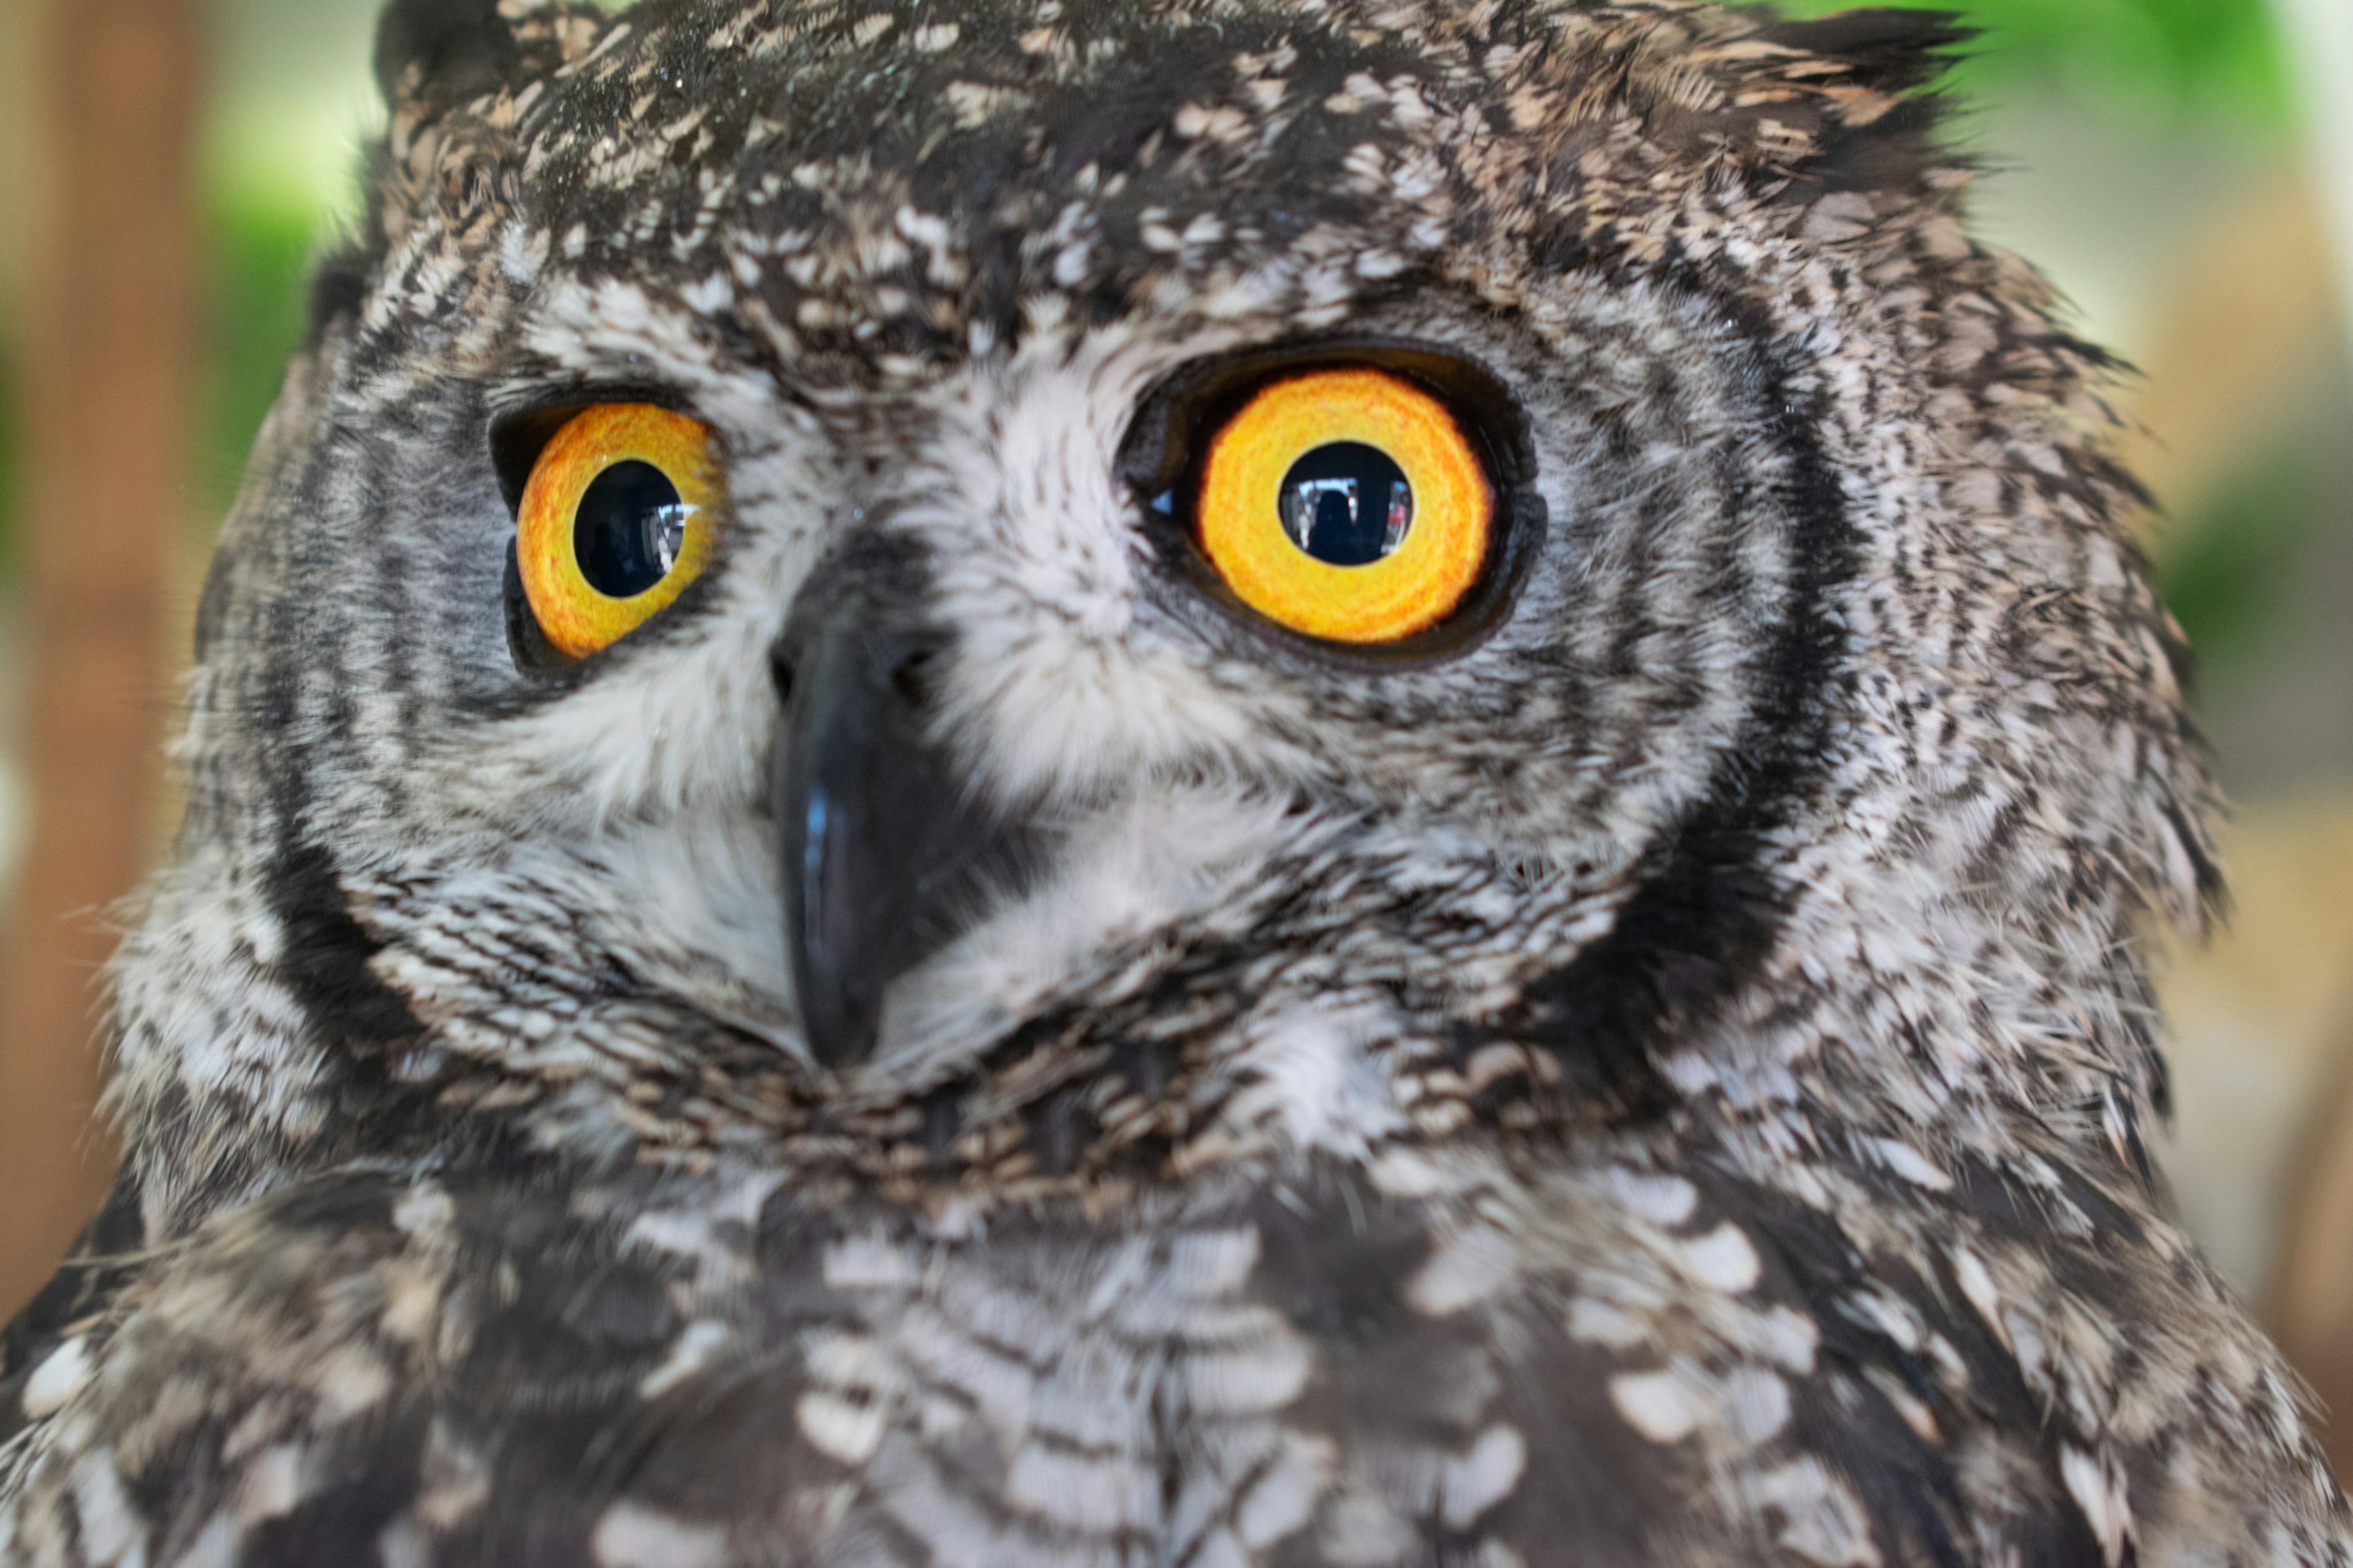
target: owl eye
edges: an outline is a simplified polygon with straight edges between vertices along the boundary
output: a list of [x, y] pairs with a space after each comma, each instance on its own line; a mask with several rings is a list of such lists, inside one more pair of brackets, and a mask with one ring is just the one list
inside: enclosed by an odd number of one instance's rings
[[519, 510], [517, 566], [531, 611], [548, 644], [565, 657], [579, 658], [608, 647], [668, 606], [705, 567], [718, 519], [719, 486], [711, 430], [691, 417], [649, 404], [615, 404], [592, 406], [565, 423], [538, 456], [524, 488]]
[[1377, 368], [1315, 370], [1272, 382], [1251, 395], [1215, 431], [1200, 470], [1194, 520], [1201, 552], [1248, 606], [1283, 626], [1314, 637], [1356, 644], [1392, 643], [1444, 622], [1476, 584], [1490, 555], [1495, 494], [1479, 453], [1445, 404], [1413, 382]]

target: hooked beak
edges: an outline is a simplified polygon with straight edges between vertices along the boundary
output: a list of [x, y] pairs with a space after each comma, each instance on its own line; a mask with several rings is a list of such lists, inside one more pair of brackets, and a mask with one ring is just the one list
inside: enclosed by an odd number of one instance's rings
[[885, 989], [892, 979], [948, 942], [984, 910], [991, 894], [1018, 881], [1030, 835], [978, 800], [936, 738], [932, 690], [947, 639], [922, 624], [922, 574], [902, 557], [876, 547], [827, 564], [804, 587], [771, 658], [785, 712], [773, 763], [772, 803], [781, 827], [785, 917], [796, 992], [808, 1047], [819, 1065], [837, 1069], [862, 1062], [875, 1048]]

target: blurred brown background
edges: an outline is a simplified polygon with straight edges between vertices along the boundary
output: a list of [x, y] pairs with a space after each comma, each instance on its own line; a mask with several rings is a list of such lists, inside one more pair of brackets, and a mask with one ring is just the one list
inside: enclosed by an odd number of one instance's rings
[[[2169, 1163], [2186, 1221], [2343, 1416], [2336, 1438], [2340, 1470], [2353, 1471], [2353, 5], [2345, 0], [1943, 0], [1987, 30], [1947, 86], [1963, 103], [1956, 132], [1989, 170], [1977, 201], [1981, 227], [2043, 265], [2077, 305], [2082, 327], [2144, 368], [2129, 401], [2147, 429], [2134, 459], [2167, 506], [2146, 541], [2202, 660], [2198, 708], [2239, 808], [2226, 842], [2239, 903], [2232, 929], [2211, 952], [2182, 955], [2168, 983], [2179, 1106]], [[107, 912], [169, 829], [170, 789], [156, 765], [205, 552], [301, 321], [301, 274], [315, 244], [348, 214], [353, 151], [375, 121], [366, 72], [374, 0], [0, 0], [0, 893], [11, 912], [0, 923], [0, 1311], [34, 1289], [102, 1187], [110, 1150], [88, 1124], [98, 1078], [92, 1035], [95, 971], [111, 944]]]

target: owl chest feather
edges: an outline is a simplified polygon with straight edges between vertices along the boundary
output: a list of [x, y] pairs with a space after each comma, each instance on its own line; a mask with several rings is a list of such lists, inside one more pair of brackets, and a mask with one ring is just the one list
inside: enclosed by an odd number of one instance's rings
[[[2147, 1545], [2175, 1525], [2150, 1505], [2153, 1454], [2116, 1442], [2136, 1415], [2126, 1388], [2056, 1372], [2087, 1290], [2147, 1289], [2147, 1268], [2084, 1259], [2061, 1280], [1997, 1222], [1937, 1257], [1868, 1257], [1831, 1218], [1730, 1176], [1641, 1175], [1624, 1166], [1511, 1177], [1474, 1161], [1427, 1193], [1439, 1167], [1417, 1155], [1367, 1170], [1300, 1165], [1110, 1215], [1050, 1205], [959, 1228], [860, 1205], [813, 1211], [771, 1176], [557, 1187], [501, 1175], [332, 1176], [223, 1218], [42, 1353], [51, 1381], [76, 1379], [13, 1444], [8, 1541], [25, 1562], [97, 1563], [107, 1528], [159, 1561], [462, 1563], [1055, 1564], [1209, 1563], [1935, 1563], [2116, 1560], [2122, 1517]], [[2140, 1480], [2141, 1515], [2101, 1513], [2103, 1463]], [[2260, 1390], [2209, 1388], [2208, 1417]]]

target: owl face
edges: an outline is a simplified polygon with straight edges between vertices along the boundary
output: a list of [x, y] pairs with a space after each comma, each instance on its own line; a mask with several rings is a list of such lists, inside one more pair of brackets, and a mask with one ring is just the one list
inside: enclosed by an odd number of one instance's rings
[[[469, 746], [435, 793], [473, 797], [507, 843], [538, 842], [582, 879], [585, 901], [630, 922], [610, 938], [641, 951], [636, 863], [609, 873], [577, 858], [618, 835], [636, 840], [680, 896], [662, 921], [665, 972], [683, 977], [715, 958], [783, 1049], [810, 1049], [801, 987], [864, 986], [871, 1016], [817, 1057], [912, 1063], [984, 1047], [1063, 990], [1289, 886], [1298, 863], [1388, 889], [1377, 908], [1409, 907], [1415, 877], [1494, 887], [1493, 921], [1525, 943], [1485, 972], [1422, 980], [1488, 1005], [1562, 950], [1548, 924], [1607, 894], [1701, 790], [1757, 704], [1769, 645], [1724, 630], [1783, 622], [1791, 593], [1788, 507], [1764, 410], [1737, 385], [1745, 347], [1685, 301], [1643, 300], [1638, 349], [1619, 333], [1518, 342], [1460, 307], [1414, 300], [1373, 306], [1338, 330], [1300, 336], [1280, 320], [1082, 336], [946, 372], [843, 415], [794, 406], [760, 375], [670, 363], [660, 345], [695, 332], [692, 314], [616, 332], [600, 317], [524, 330], [574, 362], [501, 391], [529, 413], [659, 395], [703, 421], [723, 487], [709, 566], [674, 604], [607, 648], [569, 658], [530, 647], [543, 613], [528, 595], [487, 595], [467, 633], [513, 708], [488, 718], [479, 743], [532, 779], [568, 779], [517, 821]], [[1472, 583], [1427, 630], [1364, 643], [1305, 634], [1235, 590], [1203, 541], [1204, 461], [1253, 396], [1348, 374], [1386, 377], [1448, 414], [1474, 466], [1487, 516]], [[1251, 500], [1269, 543], [1305, 566], [1316, 559], [1281, 525], [1284, 472], [1269, 471]], [[1677, 426], [1689, 441], [1645, 460], [1611, 443], [1616, 420]], [[1667, 385], [1594, 387], [1664, 346], [1676, 368]], [[495, 563], [516, 522], [489, 505], [480, 548]], [[693, 863], [735, 862], [726, 900], [711, 898]], [[1276, 468], [1336, 447], [1308, 434]], [[1456, 520], [1436, 510], [1407, 522], [1434, 531]]]
[[[1835, 36], [1704, 9], [1245, 8], [1212, 21], [1173, 8], [979, 4], [934, 15], [651, 0], [618, 19], [554, 5], [431, 30], [396, 9], [380, 63], [395, 113], [365, 241], [323, 275], [319, 325], [264, 442], [206, 597], [190, 738], [192, 825], [150, 939], [168, 947], [180, 908], [237, 902], [291, 1009], [264, 1058], [203, 1067], [298, 1131], [357, 1040], [392, 1079], [564, 1107], [545, 1126], [616, 1148], [763, 1141], [819, 1102], [942, 1152], [997, 1116], [1034, 1172], [1079, 1170], [1131, 1123], [1356, 1151], [1404, 1129], [1437, 1135], [1534, 1095], [1564, 1114], [1698, 1084], [1759, 976], [1798, 972], [1792, 934], [1895, 923], [1947, 935], [1959, 969], [1904, 1005], [1967, 1012], [1996, 976], [2025, 1017], [2103, 965], [2144, 884], [2194, 903], [2203, 863], [2160, 616], [2108, 517], [2122, 491], [2082, 445], [2095, 364], [2044, 321], [2027, 274], [1962, 238], [1907, 86], [1941, 35], [1839, 53]], [[2000, 931], [2021, 888], [2058, 923], [2013, 942]]]

